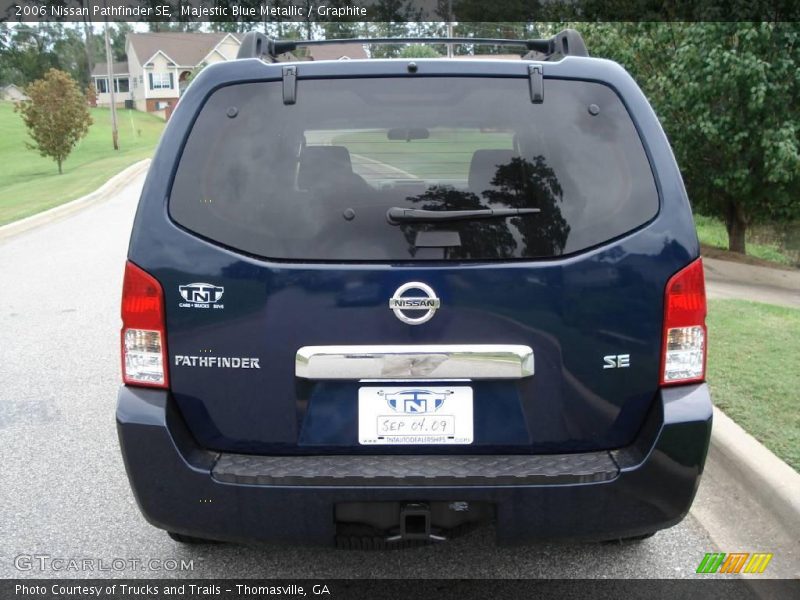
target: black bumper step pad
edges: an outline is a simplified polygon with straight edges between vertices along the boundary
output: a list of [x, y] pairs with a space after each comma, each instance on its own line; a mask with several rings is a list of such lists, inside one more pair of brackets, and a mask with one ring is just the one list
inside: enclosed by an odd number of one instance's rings
[[330, 486], [474, 486], [562, 484], [600, 482], [614, 479], [618, 474], [618, 468], [607, 451], [558, 455], [384, 455], [358, 456], [263, 456], [232, 454], [221, 454], [212, 471], [212, 476], [219, 482], [255, 485]]

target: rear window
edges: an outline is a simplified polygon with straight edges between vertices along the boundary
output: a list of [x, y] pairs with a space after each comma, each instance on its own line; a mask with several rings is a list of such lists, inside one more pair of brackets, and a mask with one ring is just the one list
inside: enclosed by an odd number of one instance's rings
[[[495, 78], [414, 78], [299, 80], [295, 105], [284, 105], [281, 82], [237, 84], [220, 89], [209, 98], [192, 129], [179, 164], [169, 201], [170, 216], [185, 228], [214, 241], [251, 254], [275, 259], [364, 261], [533, 259], [576, 252], [609, 240], [644, 224], [658, 212], [658, 198], [653, 176], [640, 139], [621, 100], [608, 86], [582, 81], [546, 80], [544, 104], [531, 104], [527, 79]], [[393, 207], [441, 211], [499, 208], [537, 208], [539, 212], [522, 216], [452, 221], [389, 223], [386, 212]]]

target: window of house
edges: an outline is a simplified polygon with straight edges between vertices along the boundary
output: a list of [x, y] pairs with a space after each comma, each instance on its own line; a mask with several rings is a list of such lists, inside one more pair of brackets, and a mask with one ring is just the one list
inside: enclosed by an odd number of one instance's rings
[[127, 77], [122, 78], [116, 78], [116, 92], [129, 92], [129, 81]]
[[173, 88], [173, 73], [149, 73], [149, 77], [150, 89], [156, 90], [157, 89], [169, 89]]
[[106, 78], [95, 78], [95, 86], [98, 93], [108, 93], [108, 83]]

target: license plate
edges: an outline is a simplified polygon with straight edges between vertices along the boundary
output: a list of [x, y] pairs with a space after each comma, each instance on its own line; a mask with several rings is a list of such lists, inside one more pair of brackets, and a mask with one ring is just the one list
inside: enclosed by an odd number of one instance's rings
[[473, 403], [472, 388], [467, 386], [427, 387], [410, 385], [402, 387], [386, 387], [372, 386], [359, 388], [359, 408], [358, 417], [359, 443], [363, 445], [416, 445], [471, 444], [473, 440]]

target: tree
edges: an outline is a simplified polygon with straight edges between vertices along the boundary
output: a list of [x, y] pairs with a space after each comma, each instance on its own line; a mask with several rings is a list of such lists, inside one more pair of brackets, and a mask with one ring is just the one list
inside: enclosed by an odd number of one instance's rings
[[126, 43], [127, 35], [134, 32], [134, 28], [130, 23], [124, 22], [117, 22], [110, 31], [112, 52], [114, 61], [119, 62], [124, 62], [127, 60], [126, 47]]
[[86, 96], [87, 104], [92, 107], [97, 107], [97, 91], [95, 85], [91, 82], [86, 89]]
[[22, 86], [42, 77], [51, 68], [56, 68], [67, 72], [83, 86], [89, 83], [88, 55], [80, 29], [74, 26], [56, 22], [20, 23], [10, 28], [7, 24], [0, 24], [0, 84], [13, 83]]
[[443, 56], [435, 50], [431, 45], [413, 44], [405, 47], [400, 51], [399, 58], [440, 58]]
[[183, 90], [192, 82], [207, 65], [205, 62], [204, 62], [192, 68], [192, 70], [181, 84], [181, 94], [183, 94]]
[[0, 69], [2, 69], [3, 84], [12, 83], [19, 85], [25, 85], [34, 80], [43, 76], [47, 70], [58, 66], [58, 58], [52, 50], [47, 28], [26, 23], [7, 29], [0, 59]]
[[67, 73], [51, 68], [41, 80], [35, 81], [25, 89], [29, 99], [15, 104], [15, 111], [20, 113], [34, 143], [25, 144], [30, 148], [38, 150], [41, 155], [51, 157], [57, 162], [60, 175], [62, 171], [62, 164], [74, 147], [87, 133], [92, 121], [86, 101], [77, 84]]
[[648, 96], [670, 139], [693, 203], [701, 213], [720, 217], [726, 223], [730, 251], [746, 253], [745, 234], [750, 224], [768, 220], [788, 220], [800, 214], [797, 192], [800, 185], [800, 23], [699, 22], [690, 24], [660, 23], [582, 25], [590, 52], [617, 60], [629, 70]]
[[93, 26], [89, 14], [88, 0], [79, 0], [82, 8], [86, 9], [87, 14], [82, 17], [84, 36], [83, 40], [84, 44], [85, 62], [85, 77], [91, 82], [91, 77], [95, 64], [95, 44], [93, 32]]
[[87, 76], [88, 71], [86, 48], [84, 37], [80, 29], [75, 26], [63, 27], [59, 24], [59, 28], [51, 32], [52, 50], [56, 57], [57, 68], [68, 73], [71, 77], [77, 81], [83, 89], [92, 79]]
[[[365, 32], [368, 37], [402, 37], [407, 36], [413, 24], [421, 19], [423, 10], [414, 0], [378, 0], [370, 7], [374, 8], [372, 14], [376, 21], [365, 23]], [[395, 45], [370, 45], [370, 56], [374, 58], [390, 58], [399, 56], [402, 47]]]

